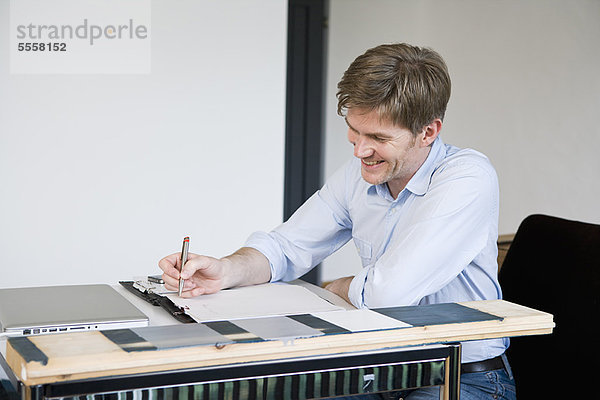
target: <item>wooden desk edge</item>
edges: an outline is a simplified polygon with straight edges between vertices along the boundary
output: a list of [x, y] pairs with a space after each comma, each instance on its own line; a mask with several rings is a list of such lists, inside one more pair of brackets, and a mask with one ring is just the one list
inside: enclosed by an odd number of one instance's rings
[[[254, 362], [279, 360], [291, 358], [348, 353], [386, 348], [397, 348], [437, 343], [457, 342], [515, 336], [550, 334], [555, 326], [552, 315], [526, 307], [500, 300], [465, 302], [460, 304], [502, 317], [505, 320], [483, 321], [470, 323], [438, 325], [322, 336], [294, 340], [293, 345], [287, 345], [280, 341], [269, 341], [250, 343], [238, 343], [230, 344], [218, 349], [214, 346], [203, 346], [144, 352], [128, 353], [121, 351], [114, 354], [89, 354], [85, 358], [94, 358], [81, 364], [81, 355], [74, 363], [75, 357], [66, 357], [56, 360], [49, 360], [48, 365], [44, 366], [37, 362], [26, 363], [18, 353], [7, 343], [7, 360], [11, 368], [20, 380], [27, 385], [92, 378], [96, 377], [214, 366]], [[102, 335], [98, 331], [63, 335]], [[114, 363], [118, 363], [119, 367], [115, 368]]]

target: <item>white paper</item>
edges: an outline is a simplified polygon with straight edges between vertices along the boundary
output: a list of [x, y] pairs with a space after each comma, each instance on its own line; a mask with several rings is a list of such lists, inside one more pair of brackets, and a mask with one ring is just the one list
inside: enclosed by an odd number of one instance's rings
[[356, 310], [349, 310], [311, 313], [315, 316], [322, 319], [353, 332], [402, 328], [411, 327], [411, 325], [368, 309], [358, 309]]
[[300, 286], [278, 283], [268, 283], [266, 284], [223, 290], [214, 294], [204, 295], [189, 299], [180, 297], [176, 294], [166, 294], [169, 299], [179, 307], [185, 308], [187, 314], [199, 322], [230, 320], [271, 316], [279, 316], [303, 314], [311, 314], [318, 312], [341, 310], [343, 309], [332, 304], [305, 288]]

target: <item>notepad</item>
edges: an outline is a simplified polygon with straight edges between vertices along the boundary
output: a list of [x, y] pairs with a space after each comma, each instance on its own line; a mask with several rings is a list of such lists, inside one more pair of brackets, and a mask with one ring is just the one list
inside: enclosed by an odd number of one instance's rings
[[318, 312], [342, 310], [342, 308], [334, 305], [320, 297], [304, 287], [282, 283], [268, 283], [264, 284], [223, 290], [214, 294], [200, 296], [193, 298], [181, 298], [176, 293], [165, 295], [176, 305], [183, 308], [186, 313], [198, 322], [231, 320], [272, 316], [279, 316], [305, 314]]

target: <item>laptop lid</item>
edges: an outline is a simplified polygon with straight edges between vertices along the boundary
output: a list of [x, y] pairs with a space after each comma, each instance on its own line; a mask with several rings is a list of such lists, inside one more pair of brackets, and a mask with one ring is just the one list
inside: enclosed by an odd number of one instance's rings
[[91, 285], [74, 285], [0, 289], [0, 334], [11, 336], [31, 335], [79, 331], [139, 327], [148, 326], [148, 317], [140, 311], [108, 284], [93, 284]]

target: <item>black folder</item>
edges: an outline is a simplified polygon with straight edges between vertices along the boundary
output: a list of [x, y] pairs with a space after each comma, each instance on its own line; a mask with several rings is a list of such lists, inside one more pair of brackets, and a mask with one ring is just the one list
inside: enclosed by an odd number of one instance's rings
[[132, 293], [146, 301], [154, 306], [161, 307], [174, 317], [177, 321], [185, 323], [197, 323], [193, 318], [186, 314], [184, 310], [173, 303], [170, 299], [166, 297], [141, 288], [139, 289], [135, 286], [133, 281], [119, 281], [120, 284]]

